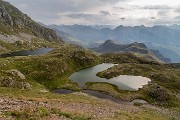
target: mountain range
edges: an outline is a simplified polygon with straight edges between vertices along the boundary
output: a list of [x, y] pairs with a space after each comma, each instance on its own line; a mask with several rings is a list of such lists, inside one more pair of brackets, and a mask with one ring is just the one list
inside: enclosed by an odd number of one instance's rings
[[[127, 27], [121, 25], [115, 28], [108, 25], [94, 25], [96, 26], [90, 25], [91, 26], [83, 25], [52, 25], [48, 26], [38, 23], [34, 21], [28, 16], [20, 11], [18, 9], [7, 2], [0, 0], [0, 28], [1, 26], [0, 33], [0, 51], [6, 51], [9, 49], [3, 44], [8, 43], [13, 43], [19, 41], [26, 41], [30, 42], [38, 40], [36, 44], [40, 41], [54, 41], [62, 43], [62, 40], [85, 47], [92, 48], [96, 47], [104, 42], [105, 40], [110, 39], [122, 44], [130, 44], [136, 42], [143, 43], [150, 49], [158, 50], [157, 54], [162, 54], [166, 58], [170, 58], [172, 62], [180, 62], [180, 46], [179, 48], [180, 42], [179, 40], [180, 36], [180, 29], [179, 25], [165, 26], [157, 26], [149, 27], [141, 26]], [[25, 48], [30, 48], [28, 44]], [[38, 47], [40, 45], [35, 45]], [[20, 43], [18, 42], [16, 45]], [[45, 44], [41, 45], [42, 46]]]
[[49, 27], [53, 29], [58, 32], [59, 31], [65, 32], [65, 33], [69, 34], [83, 43], [80, 43], [86, 47], [97, 47], [101, 43], [106, 40], [109, 39], [116, 41], [123, 44], [127, 44], [135, 42], [145, 43], [147, 47], [151, 49], [159, 50], [161, 54], [165, 56], [166, 58], [170, 58], [172, 62], [180, 62], [180, 39], [179, 41], [180, 35], [180, 25], [165, 26], [165, 25], [160, 26], [160, 25], [149, 27], [143, 26], [145, 25], [131, 27], [133, 26], [123, 26], [121, 25], [113, 29], [108, 26], [100, 27], [96, 27], [85, 25], [50, 25]]
[[166, 58], [164, 58], [162, 54], [157, 50], [152, 50], [147, 48], [145, 44], [141, 43], [133, 42], [135, 43], [127, 44], [119, 44], [114, 41], [110, 40], [105, 41], [103, 44], [102, 44], [97, 47], [93, 48], [90, 48], [93, 50], [99, 53], [107, 54], [108, 53], [133, 53], [137, 56], [142, 57], [149, 60], [163, 62], [169, 63], [171, 62], [170, 59]]
[[[116, 41], [110, 40], [103, 42], [110, 33], [115, 30], [109, 26], [83, 26], [75, 25], [76, 29], [72, 27], [67, 31], [76, 32], [76, 36], [66, 31], [59, 29], [59, 27], [51, 29], [45, 25], [34, 21], [29, 17], [7, 2], [0, 0], [0, 119], [7, 120], [15, 119], [22, 120], [35, 119], [54, 120], [54, 119], [61, 120], [97, 120], [95, 119], [107, 120], [130, 119], [135, 118], [139, 120], [149, 119], [154, 120], [160, 119], [163, 120], [179, 120], [180, 116], [180, 99], [179, 95], [180, 87], [180, 71], [179, 64], [174, 64], [164, 63], [161, 61], [170, 62], [169, 59], [164, 58], [158, 50], [151, 50], [146, 44], [132, 41], [124, 41], [120, 39]], [[88, 47], [91, 43], [92, 49], [86, 49], [73, 43]], [[77, 76], [78, 82], [76, 82], [68, 76]], [[177, 31], [178, 27], [168, 28], [164, 27], [167, 29]], [[93, 81], [96, 76], [100, 77], [97, 81]], [[130, 29], [123, 33], [127, 35], [128, 31], [133, 33]], [[134, 86], [140, 86], [135, 91]], [[131, 90], [129, 85], [132, 85], [133, 92]], [[128, 38], [132, 37], [129, 32]], [[137, 38], [142, 40], [138, 34]], [[65, 43], [65, 41], [69, 42], [74, 44]], [[122, 88], [127, 86], [127, 90]], [[113, 36], [119, 35], [119, 32]], [[80, 35], [84, 39], [80, 39]], [[132, 78], [131, 82], [128, 78]], [[179, 45], [177, 40], [177, 44], [172, 45]], [[84, 79], [81, 80], [81, 75]], [[82, 82], [85, 85], [81, 86]], [[119, 78], [118, 76], [126, 78]], [[111, 80], [115, 82], [110, 83]], [[144, 30], [146, 34], [148, 32]], [[141, 37], [145, 39], [147, 37]], [[119, 86], [121, 83], [122, 87]]]

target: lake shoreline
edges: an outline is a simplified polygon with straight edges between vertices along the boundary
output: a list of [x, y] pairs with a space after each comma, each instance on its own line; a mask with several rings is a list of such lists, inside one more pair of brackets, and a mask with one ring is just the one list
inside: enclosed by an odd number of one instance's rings
[[118, 64], [107, 63], [103, 63], [92, 67], [87, 68], [74, 73], [69, 77], [70, 80], [77, 83], [81, 88], [84, 88], [87, 82], [100, 82], [112, 84], [117, 86], [119, 89], [124, 90], [133, 91], [137, 91], [145, 85], [147, 85], [151, 80], [148, 78], [140, 76], [139, 76], [121, 75], [110, 79], [102, 78], [98, 77], [97, 74], [98, 73], [106, 70], [113, 67]]

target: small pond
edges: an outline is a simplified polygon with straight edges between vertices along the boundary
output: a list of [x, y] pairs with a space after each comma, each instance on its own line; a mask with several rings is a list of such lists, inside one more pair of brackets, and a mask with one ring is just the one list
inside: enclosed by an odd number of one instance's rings
[[33, 50], [27, 50], [19, 51], [8, 53], [7, 53], [0, 55], [2, 57], [7, 57], [20, 56], [24, 56], [37, 55], [45, 54], [53, 50], [53, 48], [39, 48], [41, 49]]
[[70, 80], [71, 80], [77, 83], [80, 87], [84, 87], [86, 82], [103, 82], [112, 84], [117, 86], [118, 88], [122, 90], [137, 91], [138, 89], [144, 87], [142, 86], [148, 84], [148, 82], [152, 81], [148, 78], [140, 76], [133, 76], [121, 75], [117, 77], [111, 78], [112, 79], [101, 78], [95, 75], [97, 74], [97, 73], [105, 70], [117, 64], [105, 63], [104, 63], [96, 66], [84, 69], [75, 73], [70, 76]]

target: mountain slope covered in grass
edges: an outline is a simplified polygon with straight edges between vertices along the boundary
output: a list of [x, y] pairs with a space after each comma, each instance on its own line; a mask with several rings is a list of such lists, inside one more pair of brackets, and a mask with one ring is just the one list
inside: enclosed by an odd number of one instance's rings
[[40, 46], [44, 46], [40, 43], [44, 44], [48, 41], [53, 42], [57, 42], [62, 43], [62, 39], [58, 36], [54, 30], [47, 28], [44, 27], [40, 25], [34, 21], [27, 15], [23, 13], [9, 3], [2, 0], [0, 0], [0, 42], [0, 50], [3, 51], [9, 51], [7, 50], [11, 48], [10, 46], [12, 46], [12, 50], [13, 49], [13, 45], [12, 45], [7, 46], [8, 43], [13, 43], [17, 42], [17, 44], [20, 44], [26, 42], [24, 43], [29, 44], [29, 46], [34, 43], [38, 44], [38, 42]]
[[[141, 58], [139, 58], [130, 53], [118, 54], [106, 54], [100, 56], [80, 47], [72, 45], [64, 44], [56, 48], [48, 54], [37, 56], [24, 56], [18, 57], [0, 58], [0, 65], [1, 69], [0, 74], [0, 95], [4, 100], [17, 102], [19, 106], [25, 107], [17, 99], [19, 99], [25, 103], [28, 108], [19, 110], [18, 107], [14, 107], [13, 103], [9, 102], [10, 105], [12, 105], [12, 109], [5, 110], [9, 113], [3, 111], [7, 118], [11, 116], [17, 118], [28, 119], [32, 117], [34, 110], [35, 111], [42, 114], [34, 114], [38, 117], [44, 117], [48, 116], [52, 119], [54, 117], [50, 116], [54, 113], [54, 109], [60, 116], [64, 116], [61, 112], [66, 112], [68, 116], [73, 118], [77, 116], [84, 118], [99, 119], [117, 119], [121, 117], [127, 118], [134, 117], [134, 113], [139, 118], [145, 109], [146, 113], [142, 115], [143, 119], [146, 118], [156, 119], [157, 113], [156, 115], [157, 109], [153, 109], [149, 106], [153, 105], [159, 109], [158, 115], [163, 115], [162, 120], [173, 118], [178, 118], [178, 115], [176, 111], [177, 107], [180, 105], [178, 97], [179, 83], [179, 69], [174, 68], [173, 66], [161, 64]], [[73, 73], [79, 70], [102, 63], [103, 62], [114, 63], [118, 63], [119, 65], [109, 69], [99, 74], [100, 77], [108, 76], [113, 77], [120, 74], [137, 75], [152, 77], [152, 82], [142, 88], [141, 90], [133, 92], [119, 90], [116, 86], [105, 83], [86, 83], [86, 85], [83, 89], [93, 90], [98, 91], [124, 101], [125, 104], [114, 103], [104, 100], [96, 98], [81, 92], [65, 95], [60, 95], [52, 93], [51, 90], [60, 89], [69, 89], [75, 91], [81, 91], [82, 89], [75, 83], [69, 80], [69, 76]], [[142, 99], [147, 101], [148, 105], [143, 108], [126, 104], [134, 99]], [[161, 109], [166, 109], [167, 112], [163, 113]], [[46, 115], [41, 113], [42, 108]], [[171, 110], [174, 114], [168, 114]], [[24, 85], [20, 87], [19, 83]], [[161, 70], [167, 70], [163, 72], [163, 74]], [[8, 96], [12, 98], [7, 99]], [[3, 106], [7, 104], [4, 102]], [[76, 110], [75, 108], [71, 106], [76, 106]], [[164, 106], [167, 108], [160, 108]], [[31, 108], [33, 111], [29, 111]]]
[[[85, 49], [79, 46], [66, 43], [63, 43], [53, 30], [45, 28], [32, 20], [27, 16], [11, 5], [7, 2], [0, 0], [0, 53], [5, 53], [11, 56], [11, 51], [15, 51], [27, 49], [34, 51], [35, 49], [44, 47], [51, 48], [53, 50], [45, 54], [36, 55], [5, 57], [0, 57], [0, 119], [13, 119], [23, 120], [30, 119], [37, 120], [41, 119], [54, 120], [70, 120], [104, 120], [135, 119], [142, 120], [146, 119], [157, 120], [165, 120], [180, 119], [180, 95], [179, 80], [180, 72], [178, 64], [168, 64], [160, 63], [139, 57], [138, 54], [126, 53], [111, 53], [100, 55], [88, 49]], [[70, 80], [69, 76], [78, 71], [103, 63], [116, 63], [119, 64], [107, 70], [97, 74], [100, 77], [110, 78], [120, 75], [136, 75], [143, 76], [153, 79], [150, 83], [138, 91], [125, 91], [117, 88], [117, 86], [105, 83], [88, 83], [82, 88], [76, 83]], [[123, 46], [124, 45], [118, 45], [112, 42], [112, 43], [116, 49], [114, 49], [110, 46], [105, 46], [114, 51], [120, 47], [129, 51], [135, 50], [141, 53], [147, 52], [145, 44], [135, 43]], [[108, 96], [121, 102], [113, 102], [113, 101], [96, 97], [84, 92], [84, 90], [92, 90], [102, 95], [106, 94]], [[53, 90], [70, 90], [73, 92], [69, 94], [59, 94], [54, 92]], [[104, 31], [108, 33], [109, 29], [99, 26], [93, 27], [91, 26], [92, 29], [104, 29]], [[89, 33], [87, 26], [83, 28], [85, 32]], [[64, 37], [68, 37], [68, 34], [63, 33]], [[138, 102], [139, 98], [141, 102], [145, 100], [145, 103]], [[92, 38], [98, 36], [88, 36]]]

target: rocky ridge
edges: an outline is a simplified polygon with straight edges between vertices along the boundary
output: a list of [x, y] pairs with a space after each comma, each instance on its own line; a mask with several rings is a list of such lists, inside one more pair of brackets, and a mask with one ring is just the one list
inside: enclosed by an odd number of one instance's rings
[[103, 44], [102, 44], [99, 46], [95, 48], [92, 48], [92, 50], [93, 50], [100, 53], [126, 53], [126, 52], [139, 54], [145, 58], [148, 59], [156, 61], [161, 61], [169, 63], [170, 61], [170, 59], [163, 57], [163, 56], [157, 49], [156, 51], [154, 50], [148, 49], [145, 44], [141, 43], [133, 42], [135, 43], [127, 44], [121, 44], [114, 42], [116, 41], [110, 40], [105, 41]]
[[40, 25], [34, 21], [28, 16], [20, 11], [15, 7], [10, 4], [10, 3], [0, 0], [0, 24], [1, 28], [0, 33], [2, 35], [8, 36], [6, 35], [14, 35], [19, 36], [17, 35], [21, 33], [25, 33], [29, 35], [30, 35], [50, 41], [55, 41], [62, 42], [62, 40], [58, 35], [57, 37], [56, 32], [48, 28], [46, 28]]

